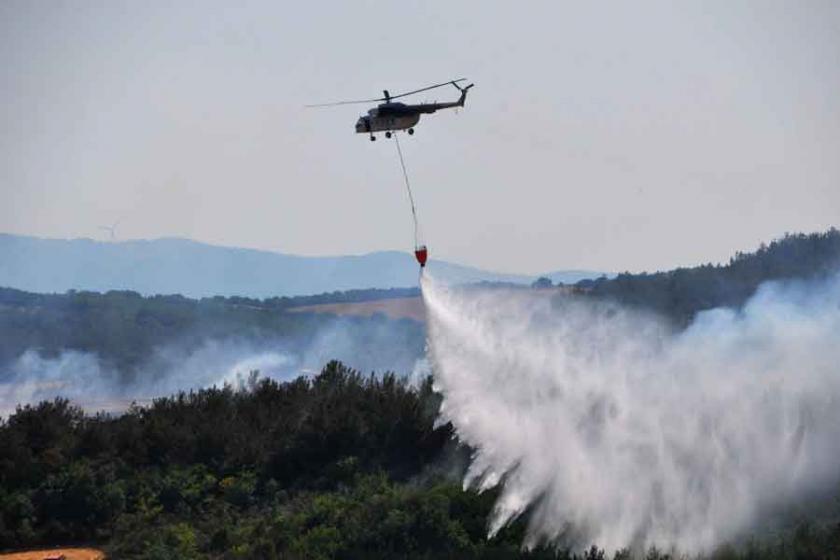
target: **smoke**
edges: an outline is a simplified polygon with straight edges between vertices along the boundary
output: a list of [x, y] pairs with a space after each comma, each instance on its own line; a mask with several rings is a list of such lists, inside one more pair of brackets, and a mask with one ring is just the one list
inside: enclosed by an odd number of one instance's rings
[[258, 333], [249, 337], [202, 338], [197, 344], [189, 337], [153, 349], [137, 369], [129, 374], [114, 367], [96, 353], [69, 349], [48, 356], [35, 349], [27, 349], [9, 363], [0, 366], [0, 417], [10, 415], [18, 405], [30, 404], [62, 396], [90, 411], [123, 411], [134, 401], [141, 404], [176, 392], [227, 384], [245, 388], [251, 371], [258, 371], [260, 376], [282, 381], [318, 373], [326, 362], [337, 359], [363, 372], [382, 371], [412, 372], [423, 356], [424, 332], [421, 324], [411, 321], [395, 321], [382, 318], [365, 319], [337, 317], [327, 321], [309, 337], [266, 337]]
[[116, 412], [126, 409], [132, 402], [145, 403], [156, 397], [164, 396], [180, 391], [227, 384], [236, 387], [244, 387], [251, 371], [259, 371], [261, 376], [283, 379], [295, 376], [294, 359], [290, 354], [255, 349], [249, 343], [209, 340], [192, 350], [174, 346], [158, 349], [143, 370], [134, 376], [132, 382], [125, 383], [126, 376], [104, 364], [97, 354], [66, 350], [54, 357], [47, 357], [35, 350], [28, 350], [4, 368], [4, 380], [0, 385], [0, 416], [8, 416], [19, 405], [31, 404], [57, 397], [67, 398], [91, 411], [102, 410]]
[[523, 291], [457, 291], [426, 277], [422, 286], [428, 314], [429, 350], [437, 387], [444, 396], [440, 422], [452, 421], [460, 439], [475, 450], [463, 485], [483, 489], [501, 487], [489, 525], [491, 535], [520, 515], [527, 514], [527, 546], [550, 540], [580, 548], [594, 542], [611, 552], [627, 546], [671, 548], [690, 553], [703, 552], [746, 533], [773, 510], [835, 482], [840, 471], [840, 277], [812, 283], [765, 283], [741, 310], [717, 309], [701, 313], [687, 329], [675, 333], [659, 318], [611, 304], [568, 297], [549, 298]]
[[73, 351], [64, 352], [58, 359], [45, 358], [35, 350], [27, 350], [16, 359], [7, 369], [0, 384], [0, 417], [10, 415], [18, 404], [33, 403], [62, 394], [74, 400], [84, 396], [86, 390], [90, 390], [92, 382], [95, 386], [105, 382], [106, 377], [96, 356], [92, 354]]

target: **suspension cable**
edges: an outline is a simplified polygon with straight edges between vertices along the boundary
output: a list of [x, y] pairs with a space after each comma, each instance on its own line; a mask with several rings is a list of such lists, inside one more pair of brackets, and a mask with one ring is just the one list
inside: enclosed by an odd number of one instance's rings
[[418, 248], [418, 220], [414, 200], [406, 167], [399, 142], [397, 133], [394, 133], [393, 137], [394, 137], [404, 178], [405, 184], [411, 207], [412, 214], [414, 222], [414, 240], [415, 248]]

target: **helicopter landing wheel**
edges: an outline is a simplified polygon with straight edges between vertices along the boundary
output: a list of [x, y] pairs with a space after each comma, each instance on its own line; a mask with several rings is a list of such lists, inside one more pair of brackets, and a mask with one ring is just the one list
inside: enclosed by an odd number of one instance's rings
[[390, 138], [389, 139], [392, 137], [392, 133], [389, 131], [385, 133], [386, 138]]
[[408, 130], [408, 134], [411, 135], [415, 134], [414, 133], [414, 129], [413, 128], [409, 128]]
[[375, 141], [376, 139], [376, 137], [372, 135], [371, 134], [370, 139], [371, 141]]

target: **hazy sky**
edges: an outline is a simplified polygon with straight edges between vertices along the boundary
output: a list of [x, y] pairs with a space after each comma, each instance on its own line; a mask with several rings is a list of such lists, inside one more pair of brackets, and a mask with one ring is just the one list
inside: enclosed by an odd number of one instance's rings
[[[476, 82], [464, 110], [424, 116], [413, 137], [401, 137], [431, 255], [502, 271], [533, 272], [562, 268], [649, 270], [719, 260], [789, 231], [812, 231], [840, 225], [840, 1], [601, 2], [122, 2], [1, 0], [0, 9], [0, 231], [46, 236], [108, 238], [98, 227], [119, 220], [118, 239], [182, 236], [210, 242], [312, 255], [412, 249], [412, 225], [393, 140], [372, 143], [352, 128], [364, 106], [304, 110], [305, 103], [380, 96], [462, 76]], [[417, 97], [417, 101], [455, 99], [454, 87]]]

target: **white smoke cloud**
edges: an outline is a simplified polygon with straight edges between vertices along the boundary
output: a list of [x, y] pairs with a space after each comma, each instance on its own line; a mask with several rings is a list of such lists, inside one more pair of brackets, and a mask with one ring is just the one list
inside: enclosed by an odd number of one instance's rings
[[26, 350], [10, 363], [0, 365], [0, 417], [9, 416], [18, 405], [32, 404], [62, 396], [92, 412], [103, 410], [117, 412], [124, 410], [134, 401], [144, 404], [156, 397], [166, 396], [176, 392], [227, 384], [244, 388], [252, 371], [258, 371], [260, 376], [282, 381], [317, 373], [330, 360], [337, 359], [364, 372], [411, 371], [416, 361], [422, 358], [422, 332], [419, 327], [392, 321], [356, 321], [338, 317], [325, 323], [308, 340], [256, 337], [208, 338], [197, 344], [175, 342], [155, 348], [142, 362], [138, 370], [127, 374], [111, 367], [95, 353], [65, 350], [55, 355], [45, 355], [34, 349]]
[[429, 320], [429, 348], [437, 385], [444, 397], [440, 421], [452, 421], [460, 439], [476, 449], [464, 483], [483, 489], [501, 485], [501, 492], [490, 521], [490, 534], [528, 510], [528, 545], [546, 539], [584, 547], [593, 542], [611, 551], [627, 546], [658, 546], [690, 553], [703, 552], [748, 530], [763, 514], [809, 491], [830, 484], [840, 472], [840, 277], [819, 283], [765, 284], [741, 310], [718, 309], [701, 313], [685, 331], [673, 332], [658, 318], [609, 304], [509, 291], [460, 291], [447, 288], [426, 277], [422, 284]]
[[96, 354], [67, 350], [53, 357], [45, 356], [35, 350], [28, 350], [6, 366], [0, 386], [0, 417], [10, 415], [18, 405], [31, 404], [60, 397], [67, 398], [90, 411], [120, 411], [126, 409], [132, 402], [145, 403], [156, 397], [166, 396], [178, 391], [225, 385], [244, 387], [251, 371], [259, 371], [260, 376], [285, 379], [298, 375], [296, 359], [290, 354], [262, 349], [246, 342], [227, 340], [207, 340], [197, 348], [190, 350], [176, 346], [160, 348], [145, 367], [134, 376], [135, 381], [127, 383], [119, 372], [106, 366]]
[[27, 350], [13, 362], [3, 376], [4, 381], [0, 385], [0, 417], [6, 416], [12, 413], [18, 404], [32, 403], [62, 395], [74, 400], [84, 398], [90, 394], [91, 387], [110, 386], [110, 378], [103, 369], [96, 355], [82, 352], [67, 351], [54, 358], [45, 357], [35, 350]]
[[145, 391], [156, 396], [165, 395], [180, 391], [227, 384], [237, 387], [241, 385], [251, 371], [259, 371], [260, 376], [281, 380], [301, 375], [299, 360], [290, 352], [279, 350], [282, 346], [277, 343], [273, 344], [242, 339], [208, 339], [196, 348], [186, 349], [177, 345], [159, 347], [140, 373], [135, 375], [136, 381], [128, 389], [130, 393], [139, 394]]

